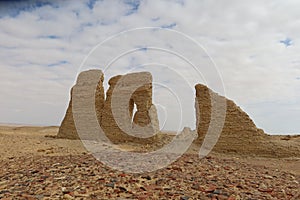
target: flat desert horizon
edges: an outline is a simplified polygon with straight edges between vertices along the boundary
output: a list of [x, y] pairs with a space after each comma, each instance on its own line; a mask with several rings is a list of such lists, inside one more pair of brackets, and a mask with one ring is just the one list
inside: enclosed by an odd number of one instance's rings
[[[14, 123], [4, 122], [0, 122], [0, 126], [17, 127], [55, 127], [59, 128], [61, 126], [57, 125], [41, 124], [36, 124], [32, 123], [34, 124], [26, 123]], [[288, 135], [300, 135], [300, 133], [296, 132], [286, 132], [278, 133], [280, 132], [276, 132], [274, 133], [266, 133], [270, 135], [276, 135], [278, 136], [283, 135], [281, 136]], [[168, 132], [170, 134], [176, 134], [176, 131], [172, 130], [164, 130], [164, 132]]]

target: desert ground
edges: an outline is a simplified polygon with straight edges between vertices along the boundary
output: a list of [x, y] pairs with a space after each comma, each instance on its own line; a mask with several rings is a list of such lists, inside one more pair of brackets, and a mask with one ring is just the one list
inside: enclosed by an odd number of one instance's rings
[[[194, 143], [183, 156], [169, 166], [154, 172], [139, 174], [130, 174], [112, 169], [97, 160], [85, 149], [80, 140], [56, 139], [58, 127], [28, 127], [2, 125], [0, 129], [0, 151], [1, 155], [0, 174], [0, 199], [141, 199], [225, 199], [229, 200], [246, 199], [300, 199], [300, 150], [300, 136], [271, 136], [273, 144], [289, 147], [294, 145], [289, 156], [279, 158], [275, 156], [245, 155], [229, 152], [222, 153], [213, 151], [205, 158], [199, 159], [198, 154], [199, 146]], [[133, 151], [135, 146], [126, 145], [119, 148]]]

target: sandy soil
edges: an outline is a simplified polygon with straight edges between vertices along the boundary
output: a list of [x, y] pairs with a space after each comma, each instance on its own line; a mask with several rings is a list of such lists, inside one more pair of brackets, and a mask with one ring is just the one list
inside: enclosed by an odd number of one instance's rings
[[[73, 140], [59, 139], [55, 138], [58, 131], [58, 127], [26, 127], [0, 126], [0, 159], [3, 165], [12, 167], [11, 163], [26, 163], [26, 158], [42, 158], [47, 160], [46, 163], [51, 162], [54, 160], [66, 158], [69, 156], [79, 156], [78, 160], [82, 159], [82, 156], [89, 156], [89, 154], [83, 146], [81, 142], [77, 140]], [[212, 158], [212, 162], [220, 163], [215, 165], [222, 166], [223, 162], [230, 161], [235, 168], [241, 168], [241, 174], [244, 173], [249, 174], [253, 170], [259, 174], [261, 170], [276, 174], [279, 173], [287, 173], [291, 175], [284, 174], [284, 176], [292, 176], [296, 187], [300, 186], [300, 156], [299, 152], [295, 152], [297, 156], [282, 158], [272, 158], [248, 156], [244, 156], [236, 154], [225, 154], [213, 152], [208, 156]], [[10, 191], [4, 179], [4, 177], [9, 180], [10, 176], [7, 172], [5, 177], [5, 167], [0, 170], [0, 199], [6, 197], [9, 199], [14, 199], [14, 193]], [[300, 145], [299, 137], [276, 136], [274, 140], [279, 145]], [[187, 154], [193, 156], [186, 159], [194, 159], [192, 163], [197, 164], [197, 155], [199, 147], [193, 144]], [[67, 198], [67, 193], [63, 192], [60, 194], [49, 195], [49, 200], [57, 196], [58, 199], [62, 197]], [[297, 190], [292, 191], [288, 199], [292, 199], [298, 195]], [[135, 150], [131, 145], [119, 147], [129, 150]], [[203, 193], [206, 198], [209, 192], [205, 191], [199, 191]], [[238, 197], [237, 193], [232, 193], [232, 199], [240, 199], [238, 198], [233, 198], [233, 196]], [[16, 169], [12, 168], [10, 173], [16, 173], [17, 167]], [[31, 163], [27, 163], [28, 167], [34, 168]], [[249, 169], [242, 170], [245, 166], [249, 166]], [[190, 161], [184, 163], [183, 166], [188, 165]], [[256, 193], [251, 190], [250, 196]], [[191, 195], [191, 200], [194, 193], [187, 193]], [[223, 199], [230, 199], [230, 195], [225, 198]], [[70, 193], [70, 198], [75, 195]], [[208, 198], [213, 199], [214, 195], [213, 195]], [[109, 199], [107, 195], [106, 197], [102, 199]], [[27, 198], [23, 197], [19, 199], [29, 199]], [[137, 196], [137, 199], [144, 199]], [[230, 174], [224, 175], [230, 177]], [[33, 191], [31, 195], [36, 194]], [[149, 197], [145, 199], [153, 199]], [[266, 196], [258, 196], [262, 198]], [[278, 196], [278, 200], [282, 197]], [[91, 161], [91, 158], [86, 159]], [[179, 163], [184, 161], [178, 161]], [[199, 161], [199, 163], [204, 161]]]
[[[10, 126], [0, 126], [0, 151], [1, 159], [16, 157], [31, 156], [58, 156], [87, 154], [88, 153], [81, 142], [78, 140], [56, 139], [55, 137], [58, 131], [58, 127], [34, 127], [26, 126], [22, 127]], [[234, 154], [228, 154], [213, 152], [210, 154], [222, 158], [231, 158], [243, 161], [251, 164], [279, 169], [295, 173], [300, 175], [300, 152], [298, 152], [299, 157], [273, 158], [257, 157]], [[300, 137], [296, 136], [275, 136], [273, 141], [280, 145], [293, 145], [300, 146]], [[197, 154], [199, 149], [197, 145], [193, 144], [187, 153], [192, 154]], [[131, 150], [135, 150], [136, 145], [131, 146], [127, 144], [120, 147], [120, 149]]]
[[18, 157], [34, 155], [50, 155], [55, 156], [73, 154], [80, 154], [86, 151], [82, 145], [81, 141], [71, 140], [57, 139], [51, 138], [57, 135], [58, 127], [18, 127], [4, 126], [0, 126], [0, 147], [1, 159], [11, 157]]

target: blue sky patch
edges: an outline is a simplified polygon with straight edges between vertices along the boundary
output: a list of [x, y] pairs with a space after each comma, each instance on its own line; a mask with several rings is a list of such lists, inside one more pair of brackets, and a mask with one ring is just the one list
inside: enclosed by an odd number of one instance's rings
[[47, 65], [47, 67], [53, 67], [66, 64], [70, 62], [63, 60], [61, 61], [60, 61], [56, 63], [52, 63]]
[[284, 39], [286, 40], [280, 40], [280, 44], [281, 43], [283, 44], [287, 47], [292, 45], [292, 40], [289, 38]]
[[44, 35], [46, 36], [41, 36], [38, 38], [43, 39], [59, 39], [62, 37], [55, 35]]
[[154, 17], [156, 18], [152, 18], [151, 21], [155, 21], [153, 22], [160, 20], [160, 17]]
[[93, 10], [94, 6], [97, 1], [98, 0], [89, 0], [87, 3], [88, 8], [92, 10]]
[[47, 37], [47, 38], [52, 39], [59, 39], [61, 37], [54, 35], [50, 35], [48, 36]]
[[13, 0], [15, 1], [0, 1], [0, 18], [7, 16], [13, 17], [17, 17], [20, 13], [25, 12], [30, 12], [38, 8], [40, 8], [46, 6], [51, 6], [55, 8], [59, 7], [58, 6], [53, 4], [53, 1], [19, 1]]
[[147, 47], [143, 47], [138, 50], [142, 51], [147, 51], [149, 49]]
[[124, 3], [130, 7], [128, 11], [125, 15], [127, 16], [137, 12], [137, 11], [139, 8], [140, 4], [140, 0], [125, 0]]
[[93, 23], [88, 22], [84, 23], [80, 24], [80, 25], [77, 29], [78, 34], [79, 32], [83, 32], [85, 29], [86, 28], [92, 27], [93, 25]]
[[136, 48], [140, 51], [147, 51], [149, 49], [145, 46], [138, 46], [134, 47]]
[[167, 28], [170, 29], [171, 29], [177, 25], [175, 22], [170, 24], [164, 25], [162, 25], [161, 28], [166, 28], [167, 30]]

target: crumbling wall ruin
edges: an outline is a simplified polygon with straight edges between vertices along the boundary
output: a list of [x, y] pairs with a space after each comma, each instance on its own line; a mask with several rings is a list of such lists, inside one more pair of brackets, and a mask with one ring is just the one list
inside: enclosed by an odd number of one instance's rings
[[247, 133], [251, 135], [261, 135], [261, 130], [257, 128], [251, 118], [239, 107], [231, 100], [227, 99], [224, 97], [218, 95], [206, 86], [204, 85], [198, 84], [195, 86], [196, 92], [196, 98], [195, 100], [197, 113], [196, 114], [196, 123], [199, 136], [203, 136], [207, 132], [211, 118], [212, 100], [211, 95], [217, 95], [217, 98], [224, 99], [226, 102], [226, 114], [225, 123], [223, 127], [222, 134], [230, 135], [238, 133], [240, 134], [242, 133], [246, 134]]
[[[219, 139], [214, 149], [215, 150], [221, 152], [233, 152], [246, 154], [250, 153], [256, 153], [261, 154], [265, 149], [262, 142], [267, 136], [264, 131], [256, 127], [256, 126], [250, 117], [239, 107], [231, 100], [224, 98], [226, 97], [221, 96], [214, 92], [205, 85], [198, 84], [195, 86], [196, 92], [195, 104], [196, 110], [196, 125], [198, 136], [197, 143], [202, 143], [203, 140], [208, 130], [210, 123], [211, 119], [212, 105], [213, 101], [220, 99], [225, 100], [226, 104], [226, 113], [225, 120], [221, 134]], [[210, 97], [214, 94], [214, 98]]]
[[[102, 128], [109, 138], [112, 141], [116, 143], [125, 142], [152, 143], [158, 140], [159, 135], [155, 135], [159, 130], [159, 126], [157, 114], [154, 104], [152, 102], [152, 75], [147, 72], [140, 72], [138, 73], [134, 73], [112, 77], [109, 81], [109, 88], [106, 94], [106, 98], [103, 109], [103, 116], [100, 123]], [[147, 129], [153, 134], [146, 138], [141, 138], [128, 134], [129, 132], [133, 132], [136, 126], [144, 128], [147, 126], [151, 128], [151, 130]], [[140, 79], [147, 83], [135, 88]], [[112, 106], [112, 98], [114, 94], [117, 99], [117, 103]], [[115, 119], [122, 118], [125, 124], [119, 124]], [[134, 104], [136, 104], [137, 111], [133, 114]], [[120, 127], [122, 125], [128, 125], [129, 123], [130, 127], [124, 126], [125, 130]], [[125, 116], [127, 111], [129, 116]]]
[[[95, 105], [98, 121], [102, 129], [106, 135], [113, 143], [134, 142], [145, 144], [151, 144], [158, 140], [159, 136], [158, 134], [159, 126], [156, 108], [152, 102], [152, 76], [150, 73], [146, 72], [133, 73], [124, 75], [120, 75], [113, 77], [109, 80], [109, 88], [107, 91], [105, 100], [103, 86], [104, 76], [102, 72], [97, 87], [95, 95]], [[80, 139], [76, 130], [72, 111], [73, 95], [73, 87], [71, 90], [71, 97], [67, 111], [61, 125], [57, 136], [58, 138], [73, 139]], [[116, 121], [116, 117], [120, 116], [124, 117], [125, 114], [124, 107], [126, 107], [129, 114], [123, 123], [127, 123], [128, 127], [134, 130], [138, 127], [142, 128], [146, 127], [150, 128], [151, 135], [145, 136], [145, 138], [141, 138], [130, 135], [124, 130], [120, 126]], [[114, 110], [118, 115], [114, 115], [112, 108], [112, 99], [113, 95], [117, 95], [116, 99], [120, 100], [117, 104], [113, 106]], [[130, 91], [136, 86], [136, 82], [140, 79], [147, 83], [140, 86], [133, 91]], [[92, 70], [83, 72], [78, 76], [78, 80], [82, 77], [92, 73], [96, 70]], [[88, 78], [86, 76], [84, 85], [85, 84], [89, 85]], [[136, 103], [137, 111], [133, 114], [134, 109], [134, 105]], [[115, 94], [114, 92], [116, 85], [118, 85], [118, 90]], [[127, 93], [131, 96], [128, 98], [124, 97]], [[121, 106], [125, 104], [126, 106]], [[121, 82], [121, 84], [117, 83]]]
[[[67, 109], [66, 114], [62, 122], [57, 135], [57, 138], [72, 139], [80, 139], [77, 132], [74, 121], [73, 116], [72, 106], [73, 102], [73, 92], [74, 86], [71, 90], [70, 95], [70, 101]], [[85, 84], [89, 85], [92, 84], [88, 81], [91, 74], [95, 74], [96, 71], [100, 73], [99, 81], [97, 85], [95, 96], [95, 104], [96, 112], [99, 122], [101, 119], [102, 114], [102, 110], [104, 103], [104, 90], [103, 86], [104, 76], [101, 70], [90, 70], [89, 71], [85, 71], [79, 74], [76, 85], [77, 83], [78, 85], [78, 80], [83, 79], [85, 80]]]
[[[84, 91], [85, 85], [91, 88], [95, 88], [96, 82], [99, 79], [96, 89], [95, 98], [95, 108], [98, 121], [108, 138], [114, 143], [122, 143], [131, 142], [135, 144], [142, 144], [144, 149], [145, 144], [150, 144], [150, 149], [156, 149], [161, 147], [169, 141], [171, 136], [159, 133], [155, 135], [159, 130], [159, 126], [156, 108], [152, 102], [152, 78], [151, 74], [147, 72], [126, 74], [113, 77], [109, 81], [109, 88], [107, 91], [105, 100], [103, 84], [104, 76], [100, 70], [90, 70], [81, 73], [78, 77], [76, 85], [71, 90], [71, 98], [64, 118], [59, 129], [57, 136], [58, 138], [75, 139], [80, 139], [76, 130], [73, 117], [75, 116], [72, 109], [74, 98], [74, 91]], [[226, 110], [225, 119], [220, 136], [213, 150], [222, 153], [237, 153], [247, 155], [256, 155], [272, 157], [283, 157], [290, 156], [290, 151], [288, 146], [280, 145], [277, 140], [272, 140], [271, 136], [264, 133], [264, 131], [258, 128], [247, 114], [231, 100], [219, 95], [204, 85], [199, 84], [195, 86], [196, 92], [195, 104], [196, 114], [196, 130], [198, 134], [195, 144], [200, 146], [203, 142], [209, 128], [210, 122], [220, 124], [220, 121], [212, 119], [212, 105], [217, 105], [219, 100], [226, 102]], [[135, 137], [122, 129], [116, 121], [118, 117], [124, 117], [124, 115], [130, 129], [135, 130], [140, 130], [137, 128], [148, 128], [150, 134], [143, 138]], [[132, 90], [132, 88], [140, 80], [145, 80], [145, 83]], [[115, 99], [121, 100], [114, 108], [114, 114], [111, 106]], [[85, 112], [84, 116], [85, 120], [89, 121], [89, 114]], [[94, 81], [90, 81], [90, 76], [98, 77]], [[118, 93], [119, 98], [111, 98]], [[88, 97], [88, 94], [83, 94], [84, 98]], [[79, 80], [84, 81], [78, 85]], [[134, 106], [136, 106], [136, 111], [134, 114]], [[130, 96], [125, 98], [130, 92]], [[123, 79], [128, 81], [122, 82]], [[87, 133], [88, 138], [90, 133]]]

